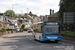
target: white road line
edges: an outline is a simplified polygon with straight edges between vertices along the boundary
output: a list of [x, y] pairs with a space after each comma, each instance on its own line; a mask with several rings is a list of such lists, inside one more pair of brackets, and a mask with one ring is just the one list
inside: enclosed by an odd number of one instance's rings
[[27, 34], [26, 37], [33, 42], [37, 43], [38, 44], [42, 44], [40, 43], [39, 43], [35, 41], [34, 41], [31, 39], [27, 37]]
[[15, 41], [12, 42], [17, 49], [19, 47], [13, 42]]

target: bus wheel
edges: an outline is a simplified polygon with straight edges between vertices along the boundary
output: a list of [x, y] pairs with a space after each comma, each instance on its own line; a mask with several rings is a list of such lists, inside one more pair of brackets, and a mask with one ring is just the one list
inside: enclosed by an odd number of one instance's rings
[[39, 36], [39, 40], [41, 41], [41, 36]]
[[36, 40], [35, 37], [34, 35], [34, 40]]

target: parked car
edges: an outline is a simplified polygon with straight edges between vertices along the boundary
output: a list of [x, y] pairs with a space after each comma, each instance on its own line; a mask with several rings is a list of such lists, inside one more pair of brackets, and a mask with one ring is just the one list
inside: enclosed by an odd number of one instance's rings
[[20, 29], [20, 32], [23, 32], [23, 29]]
[[28, 33], [33, 32], [33, 29], [29, 28], [28, 31]]
[[17, 33], [18, 32], [21, 30], [19, 28], [15, 28], [17, 29]]

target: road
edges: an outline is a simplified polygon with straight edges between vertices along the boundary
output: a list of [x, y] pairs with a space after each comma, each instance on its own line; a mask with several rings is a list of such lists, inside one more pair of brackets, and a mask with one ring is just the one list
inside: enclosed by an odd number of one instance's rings
[[4, 36], [0, 38], [0, 50], [75, 50], [75, 42], [68, 41], [66, 40], [62, 40], [62, 43], [58, 43], [47, 41], [49, 42], [45, 42], [35, 41], [32, 37], [32, 33], [23, 32], [23, 33], [12, 34]]

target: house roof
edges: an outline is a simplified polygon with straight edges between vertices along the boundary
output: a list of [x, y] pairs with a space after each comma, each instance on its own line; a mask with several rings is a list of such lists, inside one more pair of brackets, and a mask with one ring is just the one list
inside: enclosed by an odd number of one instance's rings
[[4, 21], [0, 21], [0, 22], [5, 24], [9, 24], [9, 22]]
[[35, 24], [42, 24], [42, 22], [38, 22], [36, 23], [32, 23]]
[[49, 16], [48, 19], [50, 21], [58, 21], [59, 19], [58, 18], [58, 14], [57, 16], [58, 12], [57, 12], [55, 13], [54, 14]]
[[21, 22], [17, 21], [17, 24], [21, 24]]
[[16, 18], [14, 17], [6, 17], [13, 20], [16, 20]]
[[58, 17], [57, 13], [59, 12], [57, 12], [53, 14], [48, 17]]

